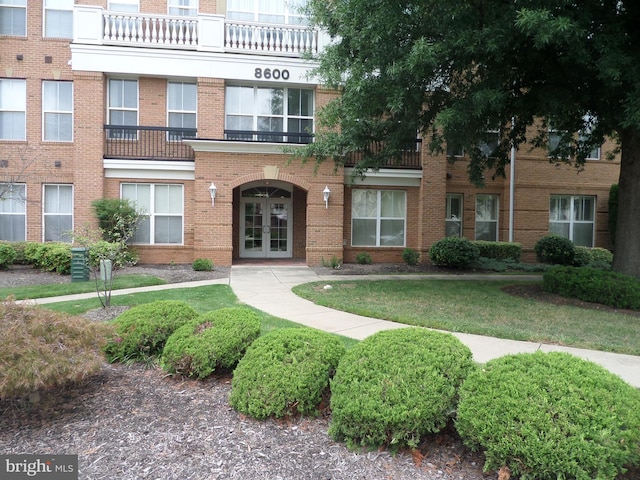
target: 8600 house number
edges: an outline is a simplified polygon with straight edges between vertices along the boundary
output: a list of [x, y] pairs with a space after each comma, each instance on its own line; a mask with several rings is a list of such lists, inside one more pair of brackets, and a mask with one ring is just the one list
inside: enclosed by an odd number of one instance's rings
[[257, 79], [272, 79], [279, 80], [277, 79], [287, 80], [290, 78], [290, 74], [288, 70], [284, 69], [282, 70], [278, 69], [262, 68], [255, 68], [254, 73], [254, 77]]

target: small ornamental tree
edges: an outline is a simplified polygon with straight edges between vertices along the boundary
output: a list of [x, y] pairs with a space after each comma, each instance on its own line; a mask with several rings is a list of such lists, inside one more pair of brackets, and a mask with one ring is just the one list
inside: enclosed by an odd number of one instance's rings
[[135, 263], [137, 259], [135, 254], [129, 249], [128, 242], [134, 235], [139, 224], [147, 216], [142, 213], [138, 212], [128, 200], [116, 199], [102, 199], [93, 201], [92, 205], [97, 216], [100, 228], [99, 232], [91, 231], [87, 226], [83, 233], [73, 233], [74, 241], [87, 249], [89, 265], [96, 283], [96, 291], [103, 307], [109, 307], [110, 305], [115, 268]]

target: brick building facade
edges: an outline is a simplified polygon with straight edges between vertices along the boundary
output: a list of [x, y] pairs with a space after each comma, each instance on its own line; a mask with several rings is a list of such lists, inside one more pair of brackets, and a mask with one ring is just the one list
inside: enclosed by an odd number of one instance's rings
[[90, 202], [103, 197], [131, 199], [149, 216], [133, 239], [144, 263], [189, 263], [198, 258], [209, 258], [221, 266], [242, 258], [289, 258], [316, 265], [335, 256], [352, 263], [359, 252], [368, 251], [375, 262], [399, 262], [405, 246], [426, 253], [431, 244], [447, 235], [521, 243], [529, 259], [535, 242], [550, 231], [568, 236], [579, 245], [611, 247], [607, 226], [608, 191], [619, 174], [619, 160], [604, 160], [613, 145], [603, 145], [579, 174], [574, 167], [549, 165], [547, 151], [517, 151], [514, 179], [489, 180], [482, 190], [468, 183], [464, 156], [452, 165], [445, 156], [431, 156], [418, 142], [403, 163], [352, 181], [349, 167], [336, 172], [329, 162], [317, 169], [291, 160], [282, 147], [313, 141], [314, 112], [333, 95], [306, 76], [310, 69], [301, 52], [322, 50], [325, 39], [321, 33], [307, 29], [293, 2], [262, 3], [255, 0], [16, 0], [0, 4], [0, 181], [3, 201], [0, 206], [0, 240], [67, 240], [66, 232], [97, 225]]

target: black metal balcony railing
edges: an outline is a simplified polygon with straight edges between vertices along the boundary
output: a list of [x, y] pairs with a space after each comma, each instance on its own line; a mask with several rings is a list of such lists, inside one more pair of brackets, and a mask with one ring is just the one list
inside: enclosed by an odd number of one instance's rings
[[140, 126], [104, 125], [104, 158], [115, 158], [149, 160], [164, 160], [191, 161], [195, 159], [195, 153], [190, 146], [182, 142], [183, 138], [196, 137], [197, 129], [166, 127]]
[[301, 132], [279, 132], [261, 131], [239, 130], [224, 130], [225, 140], [249, 142], [260, 142], [283, 143], [305, 144], [313, 142], [313, 134]]
[[[399, 158], [391, 159], [387, 160], [386, 164], [379, 166], [386, 168], [409, 169], [422, 169], [421, 158], [421, 149], [422, 139], [416, 139], [403, 150]], [[363, 159], [364, 155], [364, 151], [357, 151], [349, 154], [345, 162], [345, 166], [349, 167], [353, 167]], [[369, 148], [369, 152], [374, 154], [383, 150], [384, 142], [373, 142]]]

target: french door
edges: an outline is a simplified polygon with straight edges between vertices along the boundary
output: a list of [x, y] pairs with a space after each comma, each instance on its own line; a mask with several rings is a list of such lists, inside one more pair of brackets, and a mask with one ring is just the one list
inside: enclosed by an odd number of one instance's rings
[[240, 258], [292, 258], [291, 242], [292, 238], [291, 207], [291, 198], [241, 198], [240, 239]]

